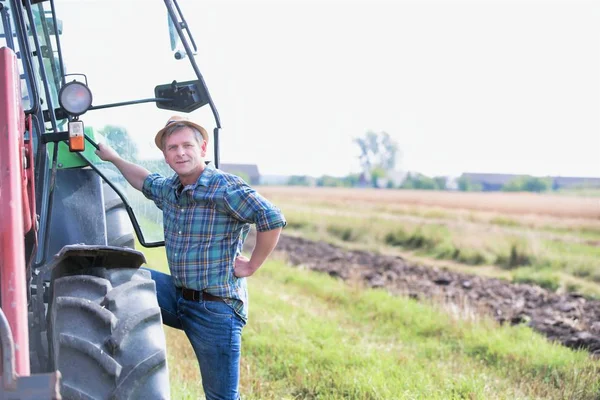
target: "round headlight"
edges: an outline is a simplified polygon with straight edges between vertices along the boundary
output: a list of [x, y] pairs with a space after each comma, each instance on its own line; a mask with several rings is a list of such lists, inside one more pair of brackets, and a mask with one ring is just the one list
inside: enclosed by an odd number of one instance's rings
[[59, 96], [59, 104], [70, 116], [78, 116], [84, 114], [90, 107], [92, 103], [92, 95], [90, 90], [85, 84], [77, 81], [73, 81], [66, 84], [60, 89]]

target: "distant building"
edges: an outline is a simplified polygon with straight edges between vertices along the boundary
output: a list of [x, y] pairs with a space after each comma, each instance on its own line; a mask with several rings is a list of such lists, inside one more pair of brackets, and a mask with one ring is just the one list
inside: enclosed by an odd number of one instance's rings
[[287, 185], [290, 179], [290, 176], [286, 175], [266, 175], [262, 174], [260, 177], [260, 185], [275, 185], [279, 186], [283, 185]]
[[258, 185], [260, 182], [260, 174], [257, 165], [253, 164], [228, 164], [222, 163], [218, 166], [220, 170], [239, 176], [243, 179], [248, 181], [249, 184], [254, 185]]
[[588, 187], [599, 188], [600, 186], [600, 178], [576, 177], [553, 177], [553, 188], [557, 189], [558, 188]]
[[[504, 185], [513, 180], [526, 176], [527, 175], [509, 174], [477, 173], [463, 173], [459, 179], [466, 179], [473, 184], [481, 185], [483, 191], [500, 191]], [[552, 187], [554, 190], [561, 189], [579, 187], [600, 187], [600, 178], [574, 177], [550, 177], [539, 177], [542, 178], [549, 178], [552, 182]]]
[[480, 185], [483, 191], [500, 191], [504, 185], [513, 180], [521, 176], [522, 175], [504, 174], [482, 173], [463, 173], [459, 179], [464, 179], [468, 180], [471, 184]]

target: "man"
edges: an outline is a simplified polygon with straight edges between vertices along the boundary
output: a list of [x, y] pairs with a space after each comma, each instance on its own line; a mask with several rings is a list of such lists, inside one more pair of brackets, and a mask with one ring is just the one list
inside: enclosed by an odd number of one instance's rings
[[[182, 117], [174, 115], [156, 135], [155, 144], [162, 150], [165, 160], [175, 174], [168, 178], [149, 173], [145, 168], [122, 159], [111, 147], [100, 144], [96, 153], [102, 160], [112, 162], [133, 187], [141, 191], [163, 211], [165, 244], [171, 275], [151, 270], [152, 277], [156, 283], [158, 300], [164, 324], [184, 330], [192, 345], [198, 359], [206, 399], [238, 399], [239, 367], [241, 352], [241, 332], [247, 320], [248, 297], [245, 277], [251, 276], [265, 261], [277, 244], [280, 233], [286, 222], [282, 212], [245, 183], [240, 177], [217, 170], [212, 164], [205, 165], [205, 157], [209, 138], [205, 128]], [[256, 244], [249, 259], [241, 255], [243, 245], [252, 223], [257, 226]]]

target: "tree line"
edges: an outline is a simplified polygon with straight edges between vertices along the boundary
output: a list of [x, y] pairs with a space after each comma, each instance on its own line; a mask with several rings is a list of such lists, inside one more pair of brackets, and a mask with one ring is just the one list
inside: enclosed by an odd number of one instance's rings
[[[386, 131], [378, 132], [368, 131], [364, 137], [355, 138], [354, 142], [360, 149], [359, 159], [362, 172], [355, 174], [350, 174], [344, 177], [336, 177], [325, 175], [318, 178], [296, 175], [289, 178], [287, 184], [294, 186], [352, 187], [367, 187], [397, 189], [439, 190], [480, 191], [484, 191], [482, 183], [470, 181], [468, 177], [462, 176], [451, 182], [447, 176], [435, 176], [431, 177], [417, 172], [410, 172], [398, 179], [394, 174], [400, 155], [399, 147]], [[508, 192], [544, 192], [556, 189], [552, 178], [543, 178], [525, 175], [516, 177], [500, 187], [500, 191]]]

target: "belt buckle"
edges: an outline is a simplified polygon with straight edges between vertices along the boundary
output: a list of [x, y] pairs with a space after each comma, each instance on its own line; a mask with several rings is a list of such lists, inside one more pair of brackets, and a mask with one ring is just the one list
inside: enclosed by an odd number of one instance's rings
[[185, 288], [182, 288], [182, 294], [185, 299], [188, 300], [200, 302], [202, 298], [201, 294], [202, 293], [193, 289], [187, 288], [183, 287]]

